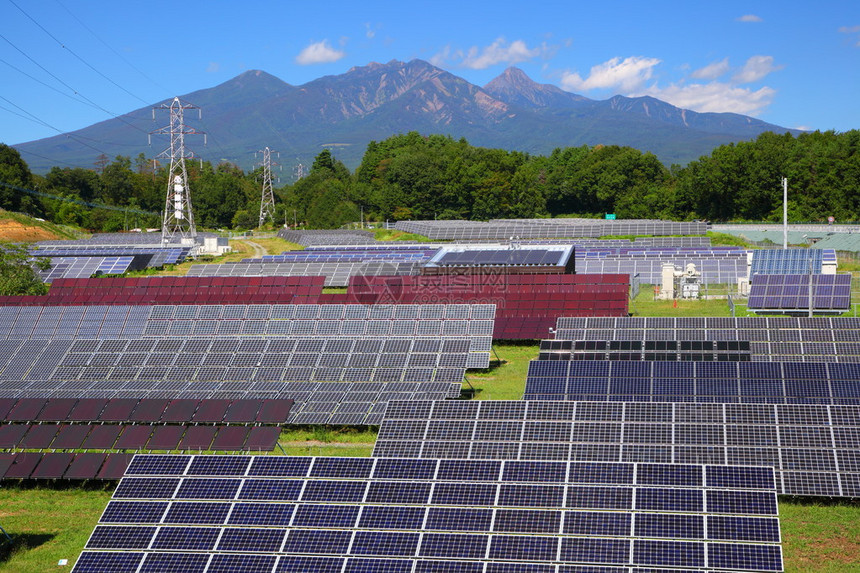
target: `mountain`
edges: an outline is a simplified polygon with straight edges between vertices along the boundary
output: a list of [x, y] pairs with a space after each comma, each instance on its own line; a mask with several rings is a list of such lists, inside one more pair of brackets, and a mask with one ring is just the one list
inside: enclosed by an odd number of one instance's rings
[[[197, 137], [186, 137], [186, 147], [211, 162], [231, 161], [248, 170], [255, 166], [254, 152], [266, 147], [280, 152], [279, 162], [288, 169], [301, 162], [308, 166], [324, 147], [352, 169], [360, 163], [368, 142], [411, 131], [465, 137], [472, 145], [547, 154], [557, 147], [605, 144], [625, 145], [656, 154], [665, 164], [685, 164], [726, 143], [749, 140], [766, 131], [782, 133], [790, 130], [735, 113], [694, 113], [650, 97], [631, 98], [620, 96], [601, 101], [566, 92], [552, 85], [536, 83], [518, 68], [509, 68], [482, 88], [419, 59], [406, 62], [373, 63], [295, 86], [260, 70], [248, 71], [220, 85], [178, 97], [201, 108], [202, 119], [187, 109], [186, 124], [208, 134], [208, 148]], [[152, 146], [147, 145], [149, 132], [170, 122], [168, 114], [162, 110], [153, 124], [151, 108], [141, 108], [118, 118], [107, 120], [71, 133], [16, 145], [34, 172], [46, 172], [54, 165], [73, 164], [91, 168], [99, 154], [154, 157], [169, 145], [166, 137], [152, 137]], [[169, 105], [170, 99], [153, 106]]]

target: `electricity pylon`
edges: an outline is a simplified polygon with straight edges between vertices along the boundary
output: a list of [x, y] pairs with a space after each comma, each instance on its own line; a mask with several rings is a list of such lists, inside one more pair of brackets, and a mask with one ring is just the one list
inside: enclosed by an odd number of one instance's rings
[[274, 196], [273, 192], [271, 167], [278, 163], [272, 163], [271, 158], [272, 151], [267, 147], [257, 153], [262, 153], [263, 179], [262, 195], [258, 226], [262, 226], [268, 217], [274, 218]]
[[156, 158], [170, 158], [170, 163], [165, 208], [163, 213], [162, 232], [162, 243], [167, 243], [188, 238], [195, 239], [197, 235], [193, 215], [185, 159], [196, 157], [192, 151], [186, 150], [184, 140], [185, 135], [204, 135], [205, 145], [205, 133], [184, 124], [184, 109], [197, 109], [201, 117], [202, 113], [199, 107], [181, 100], [176, 96], [169, 105], [165, 104], [153, 109], [153, 120], [157, 109], [165, 109], [170, 111], [170, 124], [150, 133], [170, 136], [170, 147], [159, 154]]

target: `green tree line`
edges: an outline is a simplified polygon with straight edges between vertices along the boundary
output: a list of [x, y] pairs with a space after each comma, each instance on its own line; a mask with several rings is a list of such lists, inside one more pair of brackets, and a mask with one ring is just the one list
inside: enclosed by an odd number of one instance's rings
[[[724, 145], [688, 165], [666, 167], [652, 154], [614, 145], [559, 148], [547, 156], [476, 147], [462, 139], [412, 132], [369, 143], [360, 165], [353, 173], [326, 148], [317, 156], [307, 177], [276, 189], [276, 221], [316, 228], [333, 228], [359, 220], [531, 218], [571, 215], [592, 216], [614, 213], [620, 218], [642, 218], [777, 221], [782, 217], [782, 177], [789, 178], [789, 218], [795, 221], [826, 220], [830, 215], [841, 221], [860, 221], [860, 130], [812, 132], [799, 135], [764, 133], [753, 141]], [[133, 160], [119, 155], [112, 162], [102, 157], [95, 170], [55, 167], [44, 177], [32, 174], [15, 150], [0, 143], [0, 181], [59, 196], [154, 212], [163, 210], [166, 187], [166, 168], [154, 168], [141, 156]], [[209, 228], [251, 228], [257, 225], [261, 186], [258, 170], [247, 173], [232, 164], [188, 163], [192, 201], [198, 226]], [[87, 208], [75, 203], [28, 196], [0, 187], [0, 207], [97, 230], [118, 230], [129, 226], [129, 213]], [[145, 224], [158, 227], [157, 216]]]

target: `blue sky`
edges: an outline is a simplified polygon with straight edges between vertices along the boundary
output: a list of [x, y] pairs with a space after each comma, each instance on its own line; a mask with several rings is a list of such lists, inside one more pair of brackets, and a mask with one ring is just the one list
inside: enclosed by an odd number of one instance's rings
[[533, 79], [597, 100], [617, 95], [649, 95], [693, 111], [736, 112], [789, 128], [845, 131], [860, 128], [860, 1], [846, 1], [594, 2], [498, 2], [437, 0], [431, 3], [387, 2], [206, 2], [202, 3], [81, 0], [0, 0], [0, 143], [20, 143], [78, 129], [174, 96], [214, 86], [250, 69], [261, 69], [295, 85], [371, 63], [422, 58], [477, 85], [484, 85], [512, 65], [522, 69]]

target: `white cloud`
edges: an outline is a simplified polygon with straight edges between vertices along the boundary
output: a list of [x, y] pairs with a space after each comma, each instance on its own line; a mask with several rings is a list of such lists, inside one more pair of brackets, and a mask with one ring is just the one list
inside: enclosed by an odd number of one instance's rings
[[481, 48], [474, 46], [465, 51], [452, 49], [450, 44], [429, 59], [430, 63], [440, 66], [448, 62], [452, 62], [466, 68], [475, 69], [484, 69], [499, 64], [511, 65], [551, 54], [555, 50], [545, 43], [531, 49], [523, 40], [517, 40], [509, 43], [503, 38], [498, 38], [488, 46]]
[[[842, 26], [837, 30], [841, 33], [852, 35], [860, 34], [860, 26]], [[860, 38], [856, 41], [855, 46], [860, 47]]]
[[752, 14], [746, 14], [736, 19], [740, 22], [750, 23], [754, 23], [763, 22], [762, 18], [756, 15]]
[[729, 65], [728, 58], [724, 58], [723, 60], [712, 63], [691, 73], [691, 77], [698, 79], [713, 80], [725, 74], [729, 69]]
[[774, 89], [765, 86], [757, 90], [741, 87], [724, 82], [708, 82], [710, 83], [682, 85], [674, 84], [664, 88], [653, 86], [638, 95], [649, 95], [678, 107], [699, 112], [729, 112], [753, 116], [757, 115], [771, 104], [776, 93]]
[[773, 57], [757, 55], [749, 58], [741, 70], [734, 75], [733, 81], [737, 83], [749, 83], [761, 80], [772, 72], [782, 69], [782, 66], [775, 66]]
[[208, 67], [207, 65], [206, 72], [209, 73], [216, 73], [220, 71], [220, 63], [216, 62], [209, 62]]
[[573, 91], [586, 91], [596, 89], [618, 89], [628, 92], [640, 89], [652, 76], [653, 68], [661, 62], [658, 58], [637, 57], [622, 58], [617, 57], [591, 68], [588, 77], [583, 79], [577, 72], [564, 72], [561, 81], [561, 87]]
[[381, 28], [380, 24], [373, 25], [368, 21], [365, 25], [365, 36], [369, 39], [373, 39], [376, 35], [377, 31]]
[[335, 49], [329, 45], [328, 40], [324, 40], [320, 42], [312, 43], [301, 51], [295, 59], [295, 62], [300, 65], [309, 65], [336, 62], [346, 56], [345, 52]]

